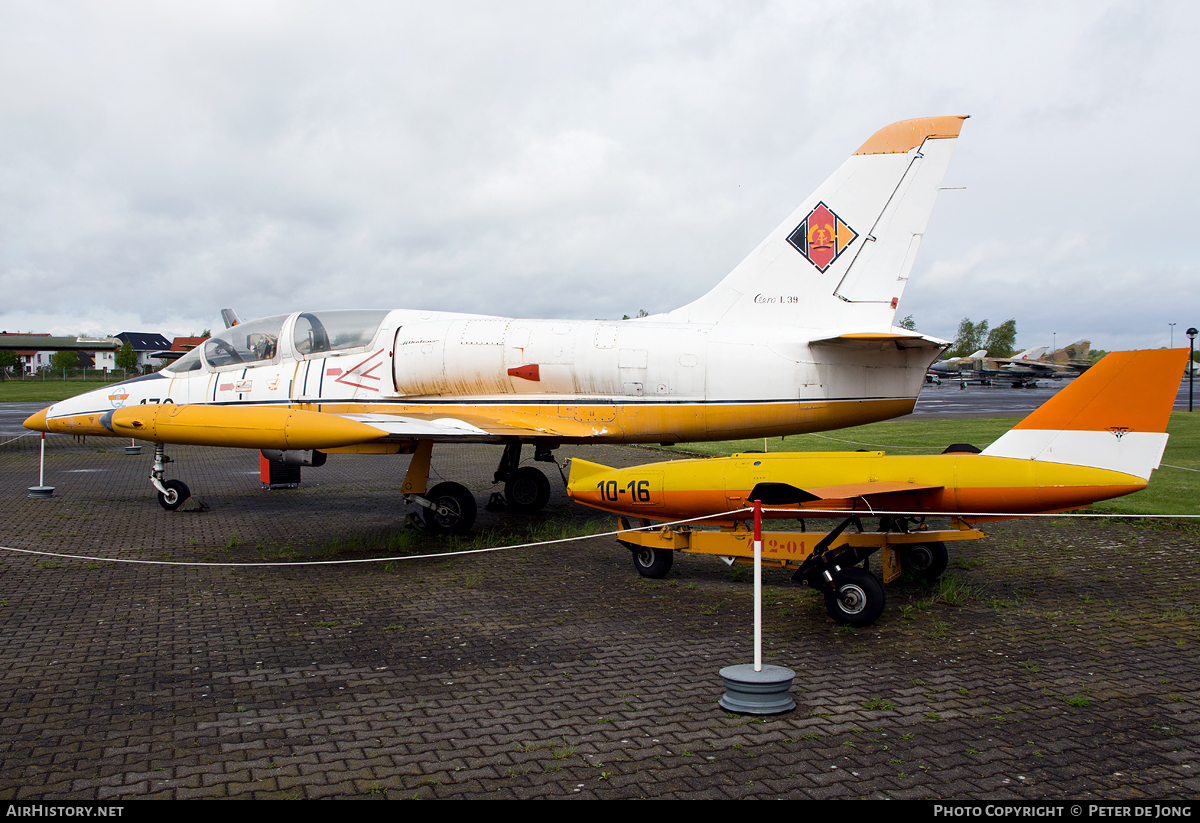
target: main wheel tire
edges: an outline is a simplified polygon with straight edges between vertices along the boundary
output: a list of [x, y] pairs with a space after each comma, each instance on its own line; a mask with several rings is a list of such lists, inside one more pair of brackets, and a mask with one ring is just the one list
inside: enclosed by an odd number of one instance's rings
[[468, 489], [458, 483], [446, 482], [435, 485], [425, 496], [436, 505], [450, 510], [448, 514], [439, 514], [436, 509], [428, 508], [422, 509], [423, 522], [428, 530], [435, 533], [446, 533], [463, 534], [469, 531], [475, 522], [477, 511], [475, 499]]
[[166, 494], [159, 492], [157, 495], [158, 502], [165, 510], [174, 511], [178, 509], [190, 496], [190, 491], [187, 485], [178, 480], [168, 480], [163, 483], [167, 490]]
[[828, 614], [837, 622], [846, 625], [859, 627], [873, 624], [882, 613], [885, 603], [885, 593], [882, 585], [874, 575], [862, 569], [852, 567], [843, 569], [835, 574], [832, 580], [837, 594], [825, 594], [825, 603]]
[[551, 486], [544, 473], [536, 468], [529, 466], [516, 469], [505, 484], [505, 500], [512, 510], [520, 512], [533, 512], [544, 508], [548, 502], [551, 494]]
[[643, 546], [633, 546], [632, 555], [634, 567], [641, 576], [648, 578], [657, 579], [665, 577], [673, 567], [673, 550], [659, 549]]
[[936, 542], [932, 542], [924, 544], [913, 544], [905, 550], [901, 558], [905, 567], [911, 570], [916, 577], [926, 582], [934, 582], [944, 573], [948, 565], [948, 552], [944, 543]]

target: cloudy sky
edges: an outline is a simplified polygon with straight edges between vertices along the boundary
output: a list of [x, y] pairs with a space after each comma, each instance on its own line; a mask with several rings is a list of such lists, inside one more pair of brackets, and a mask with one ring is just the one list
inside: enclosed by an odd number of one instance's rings
[[231, 305], [245, 318], [312, 308], [412, 307], [534, 317], [610, 318], [676, 308], [714, 285], [877, 128], [899, 119], [969, 113], [946, 182], [935, 211], [898, 315], [912, 314], [923, 332], [952, 338], [960, 318], [1016, 321], [1022, 347], [1087, 337], [1099, 348], [1159, 347], [1200, 321], [1197, 238], [1200, 6], [1189, 3], [652, 2], [320, 3], [292, 2], [65, 3], [0, 0], [0, 327], [9, 331], [190, 333], [219, 325], [219, 309]]

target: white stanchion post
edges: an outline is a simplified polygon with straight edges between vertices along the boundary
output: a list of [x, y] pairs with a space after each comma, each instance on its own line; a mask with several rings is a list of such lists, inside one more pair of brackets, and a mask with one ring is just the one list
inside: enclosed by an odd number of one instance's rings
[[762, 536], [761, 532], [762, 510], [761, 500], [754, 500], [753, 505], [754, 522], [753, 541], [754, 588], [753, 601], [754, 619], [754, 663], [723, 667], [719, 673], [727, 690], [717, 703], [729, 711], [750, 714], [774, 714], [795, 709], [795, 703], [788, 692], [795, 675], [794, 670], [774, 665], [762, 666]]
[[54, 488], [45, 486], [44, 481], [45, 439], [45, 433], [42, 431], [40, 441], [39, 474], [39, 485], [29, 488], [29, 497], [37, 499], [46, 499], [53, 498]]
[[754, 659], [754, 669], [757, 673], [762, 671], [761, 637], [762, 621], [762, 540], [761, 529], [762, 511], [761, 502], [757, 500], [754, 503]]

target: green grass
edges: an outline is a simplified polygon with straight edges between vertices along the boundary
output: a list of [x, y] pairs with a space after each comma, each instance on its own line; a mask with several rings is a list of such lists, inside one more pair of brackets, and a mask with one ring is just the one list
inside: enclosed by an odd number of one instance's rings
[[[31, 379], [27, 380], [8, 380], [0, 381], [0, 403], [9, 402], [57, 402], [107, 385], [97, 380], [61, 380], [47, 379], [46, 381]], [[120, 381], [119, 378], [108, 381], [108, 386]]]

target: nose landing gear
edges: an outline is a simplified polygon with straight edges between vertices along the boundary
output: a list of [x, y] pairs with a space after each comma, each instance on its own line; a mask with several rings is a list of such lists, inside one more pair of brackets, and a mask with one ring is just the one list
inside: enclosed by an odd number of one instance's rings
[[171, 458], [165, 455], [165, 449], [163, 444], [156, 442], [154, 460], [150, 477], [151, 485], [158, 491], [157, 497], [159, 504], [166, 510], [175, 512], [190, 496], [190, 490], [186, 484], [178, 480], [164, 480], [166, 463], [173, 462]]

